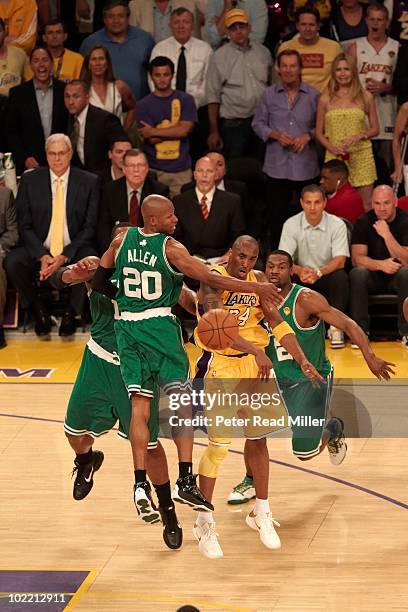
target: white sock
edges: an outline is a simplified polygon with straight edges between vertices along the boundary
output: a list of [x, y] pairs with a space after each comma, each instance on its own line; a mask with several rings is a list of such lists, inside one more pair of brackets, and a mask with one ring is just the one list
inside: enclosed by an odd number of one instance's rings
[[270, 512], [269, 500], [267, 499], [262, 499], [256, 498], [255, 505], [253, 510], [254, 514], [265, 514]]
[[214, 522], [213, 513], [211, 512], [198, 512], [197, 523], [197, 525], [202, 526], [207, 523], [211, 523], [210, 524]]

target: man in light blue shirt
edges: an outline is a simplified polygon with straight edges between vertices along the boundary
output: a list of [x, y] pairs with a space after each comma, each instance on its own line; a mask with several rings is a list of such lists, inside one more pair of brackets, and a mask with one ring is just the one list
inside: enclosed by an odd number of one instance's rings
[[205, 20], [208, 38], [208, 41], [213, 48], [219, 47], [224, 39], [228, 39], [228, 34], [225, 27], [225, 14], [233, 8], [238, 8], [244, 11], [248, 16], [251, 29], [250, 41], [255, 41], [262, 44], [265, 38], [268, 26], [268, 17], [267, 8], [265, 0], [208, 0], [205, 13]]
[[[303, 188], [300, 201], [303, 212], [289, 218], [284, 224], [279, 245], [279, 249], [290, 253], [294, 260], [293, 270], [302, 285], [312, 288], [325, 296], [331, 305], [341, 311], [346, 312], [349, 288], [348, 277], [344, 269], [346, 260], [350, 255], [347, 232], [347, 228], [343, 220], [324, 211], [326, 204], [326, 196], [322, 187], [312, 184]], [[344, 335], [342, 331], [330, 326], [329, 333], [332, 348], [344, 348]]]
[[108, 49], [112, 60], [115, 78], [125, 81], [131, 89], [137, 100], [148, 94], [147, 73], [147, 67], [150, 55], [154, 45], [154, 41], [151, 35], [138, 28], [129, 25], [129, 9], [125, 0], [112, 0], [104, 6], [103, 15], [105, 27], [88, 36], [83, 42], [80, 49], [81, 54], [85, 55], [96, 45], [102, 45]]

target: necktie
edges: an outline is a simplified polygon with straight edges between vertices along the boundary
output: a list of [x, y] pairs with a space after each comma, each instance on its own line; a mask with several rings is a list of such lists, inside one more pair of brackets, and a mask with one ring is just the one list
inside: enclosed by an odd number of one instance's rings
[[60, 177], [58, 177], [54, 196], [52, 206], [51, 231], [50, 238], [50, 252], [53, 257], [60, 255], [63, 251], [64, 221], [64, 202], [62, 182]]
[[129, 214], [129, 221], [133, 226], [137, 226], [139, 225], [140, 217], [140, 210], [139, 203], [137, 195], [137, 191], [133, 191], [130, 199]]
[[70, 135], [70, 139], [74, 153], [76, 150], [79, 138], [80, 129], [80, 125], [79, 121], [77, 117], [75, 117]]
[[180, 47], [180, 52], [177, 65], [176, 78], [176, 89], [182, 91], [186, 91], [186, 87], [187, 71], [186, 66], [185, 49], [184, 45]]
[[206, 196], [204, 195], [201, 200], [200, 205], [201, 210], [204, 220], [207, 220], [209, 213]]

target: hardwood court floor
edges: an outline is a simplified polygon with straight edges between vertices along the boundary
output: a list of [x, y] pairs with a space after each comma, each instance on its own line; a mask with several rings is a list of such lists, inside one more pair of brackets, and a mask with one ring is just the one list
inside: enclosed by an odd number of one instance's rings
[[[43, 382], [11, 384], [4, 379], [0, 387], [0, 477], [1, 489], [0, 522], [0, 570], [80, 570], [90, 572], [84, 585], [77, 591], [67, 609], [89, 611], [174, 611], [184, 604], [194, 604], [203, 612], [226, 610], [268, 612], [408, 610], [408, 502], [407, 439], [350, 439], [347, 460], [337, 468], [331, 465], [326, 454], [306, 463], [300, 463], [291, 455], [289, 439], [270, 439], [270, 499], [275, 518], [280, 522], [281, 551], [268, 551], [244, 522], [248, 507], [229, 507], [225, 502], [226, 494], [243, 476], [242, 440], [233, 441], [233, 450], [224, 463], [215, 494], [216, 517], [224, 558], [211, 562], [200, 555], [191, 532], [194, 513], [183, 506], [177, 511], [185, 532], [182, 550], [172, 552], [163, 545], [160, 525], [147, 526], [137, 521], [132, 500], [132, 474], [130, 447], [112, 432], [94, 445], [105, 452], [105, 461], [89, 497], [81, 502], [72, 500], [72, 453], [60, 429], [72, 384]], [[338, 376], [368, 376], [362, 368], [362, 356], [348, 348], [333, 354]], [[391, 342], [379, 346], [379, 353], [398, 363], [398, 376], [408, 378], [408, 352]], [[29, 367], [13, 358], [13, 342], [1, 355], [1, 366]], [[178, 467], [173, 442], [164, 441], [173, 481]], [[7, 610], [4, 588], [0, 588], [0, 610]], [[197, 467], [204, 440], [195, 446], [195, 463]], [[37, 349], [37, 363], [46, 364], [48, 357]], [[72, 368], [72, 352], [67, 352], [66, 371]], [[401, 406], [406, 409], [406, 393], [401, 393]], [[14, 608], [28, 612], [32, 608]]]

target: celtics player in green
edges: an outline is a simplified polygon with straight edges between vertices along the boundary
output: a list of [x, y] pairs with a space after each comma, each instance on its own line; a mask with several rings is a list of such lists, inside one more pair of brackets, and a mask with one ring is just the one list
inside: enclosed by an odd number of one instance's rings
[[[70, 398], [64, 425], [65, 432], [71, 446], [76, 453], [73, 472], [76, 476], [73, 491], [74, 500], [84, 499], [93, 488], [93, 476], [102, 464], [104, 456], [101, 451], [93, 450], [94, 440], [103, 434], [108, 433], [119, 419], [119, 435], [127, 439], [131, 415], [131, 404], [121, 376], [114, 325], [114, 305], [112, 301], [99, 293], [93, 291], [90, 284], [100, 260], [95, 257], [89, 257], [68, 268], [62, 268], [51, 277], [51, 283], [57, 288], [86, 281], [88, 287], [92, 322], [90, 331], [91, 335], [84, 352], [82, 363]], [[158, 419], [158, 408], [159, 394], [156, 388], [152, 401], [152, 408], [149, 423], [150, 438], [149, 443], [148, 466], [149, 475], [154, 483], [159, 502], [159, 512], [154, 507], [152, 512], [141, 513], [142, 520], [151, 523], [158, 522], [161, 516], [164, 525], [163, 538], [168, 548], [177, 549], [182, 545], [182, 531], [177, 519], [172, 499], [166, 457], [163, 448], [157, 438], [159, 426]], [[180, 303], [194, 312], [194, 297], [189, 296], [190, 290], [184, 287]], [[114, 229], [115, 235], [123, 230], [123, 226], [129, 224], [121, 224]]]
[[[266, 353], [272, 361], [279, 389], [292, 423], [292, 447], [294, 455], [301, 460], [309, 460], [319, 454], [327, 447], [332, 464], [338, 465], [344, 460], [347, 449], [341, 419], [334, 417], [326, 421], [332, 386], [333, 370], [325, 352], [325, 322], [345, 332], [355, 344], [359, 346], [369, 369], [379, 379], [389, 380], [393, 372], [392, 368], [394, 364], [387, 362], [375, 355], [363, 330], [351, 319], [343, 313], [329, 305], [325, 297], [313, 290], [292, 283], [293, 261], [289, 253], [277, 249], [268, 256], [265, 273], [268, 280], [281, 290], [283, 301], [279, 308], [282, 318], [295, 330], [297, 339], [306, 356], [326, 380], [326, 384], [312, 385], [293, 358], [271, 337]], [[245, 503], [254, 496], [251, 471], [246, 460], [247, 474], [244, 480], [233, 489], [228, 499], [229, 504]]]
[[[257, 293], [264, 299], [279, 303], [281, 298], [277, 289], [268, 283], [248, 282], [229, 277], [224, 277], [212, 272], [201, 262], [190, 255], [185, 247], [170, 237], [175, 230], [177, 222], [172, 202], [161, 196], [151, 195], [144, 200], [141, 209], [144, 221], [144, 228], [131, 228], [122, 236], [115, 239], [103, 256], [94, 279], [93, 288], [115, 299], [118, 305], [119, 317], [115, 324], [122, 375], [132, 401], [132, 415], [130, 430], [135, 472], [134, 496], [136, 507], [148, 507], [151, 503], [150, 486], [146, 479], [146, 454], [149, 436], [148, 423], [150, 412], [150, 403], [155, 383], [159, 384], [166, 392], [181, 398], [181, 392], [188, 390], [189, 365], [182, 341], [179, 324], [171, 312], [171, 307], [177, 302], [183, 279], [183, 274], [216, 288]], [[193, 430], [186, 427], [175, 439], [179, 461], [179, 476], [173, 492], [173, 499], [202, 511], [213, 510], [213, 506], [202, 494], [196, 484], [196, 478], [192, 472]], [[120, 282], [118, 291], [113, 291], [109, 280], [115, 269]], [[178, 416], [191, 416], [191, 406], [187, 406]]]

